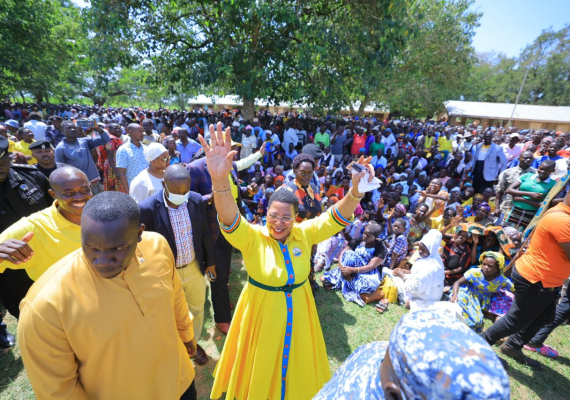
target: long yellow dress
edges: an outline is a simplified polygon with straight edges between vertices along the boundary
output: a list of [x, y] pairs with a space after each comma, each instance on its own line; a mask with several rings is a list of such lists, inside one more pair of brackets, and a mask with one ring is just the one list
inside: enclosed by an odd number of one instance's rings
[[[227, 399], [293, 399], [298, 400], [311, 399], [331, 377], [324, 340], [311, 288], [307, 279], [310, 271], [310, 258], [312, 246], [334, 235], [350, 223], [339, 214], [335, 206], [321, 216], [295, 225], [285, 243], [281, 243], [270, 237], [267, 227], [249, 224], [239, 215], [230, 227], [220, 224], [222, 232], [228, 241], [242, 252], [250, 280], [242, 291], [222, 353], [214, 372], [215, 379], [210, 398], [219, 399], [224, 391]], [[294, 287], [289, 292], [258, 287], [263, 285], [274, 287]]]

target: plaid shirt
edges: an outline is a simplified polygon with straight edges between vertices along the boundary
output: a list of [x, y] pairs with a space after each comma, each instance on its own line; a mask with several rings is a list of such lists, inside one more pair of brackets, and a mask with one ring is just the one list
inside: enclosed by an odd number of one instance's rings
[[392, 260], [392, 256], [397, 256], [395, 265], [397, 266], [400, 261], [407, 255], [408, 249], [408, 242], [406, 236], [403, 234], [397, 236], [393, 235], [388, 245], [388, 249], [387, 253], [388, 255], [385, 262], [385, 265], [390, 266]]
[[167, 207], [168, 212], [172, 228], [174, 233], [177, 250], [176, 268], [179, 268], [192, 262], [195, 258], [195, 254], [191, 221], [186, 202], [179, 206], [177, 209], [169, 207], [165, 199], [164, 203]]
[[55, 148], [64, 138], [65, 137], [63, 133], [52, 125], [47, 125], [45, 131], [45, 139], [49, 141], [52, 145]]

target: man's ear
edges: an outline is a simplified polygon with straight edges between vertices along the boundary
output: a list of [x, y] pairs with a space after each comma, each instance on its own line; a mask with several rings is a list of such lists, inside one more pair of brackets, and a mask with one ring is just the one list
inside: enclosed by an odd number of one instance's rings
[[48, 189], [48, 192], [54, 200], [58, 200], [56, 199], [56, 195], [55, 193], [52, 189]]
[[142, 222], [139, 227], [138, 234], [138, 242], [141, 242], [142, 238], [142, 233], [143, 233], [145, 229], [145, 226]]

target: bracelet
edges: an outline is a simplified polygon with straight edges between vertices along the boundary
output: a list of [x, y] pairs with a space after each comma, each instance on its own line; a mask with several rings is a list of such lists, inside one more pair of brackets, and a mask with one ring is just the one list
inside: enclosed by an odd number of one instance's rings
[[364, 196], [363, 194], [361, 197], [359, 197], [355, 196], [352, 192], [352, 188], [351, 188], [348, 193], [351, 198], [359, 202], [361, 201]]
[[228, 190], [220, 191], [216, 190], [212, 188], [212, 192], [218, 194], [222, 194], [227, 193], [231, 191], [231, 188], [226, 189]]

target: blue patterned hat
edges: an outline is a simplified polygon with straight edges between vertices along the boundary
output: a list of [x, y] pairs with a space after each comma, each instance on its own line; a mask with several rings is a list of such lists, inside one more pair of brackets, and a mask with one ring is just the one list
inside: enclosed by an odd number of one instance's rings
[[399, 379], [399, 385], [406, 399], [509, 399], [509, 379], [498, 357], [491, 348], [488, 343], [461, 321], [445, 316], [433, 311], [419, 311], [404, 315], [391, 333], [389, 344], [389, 354], [395, 371]]

